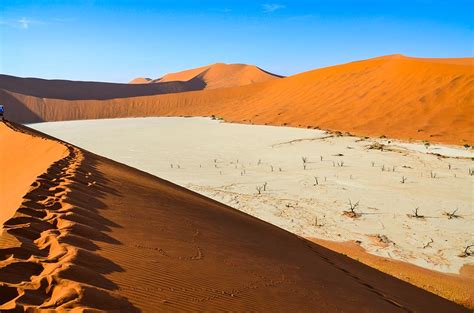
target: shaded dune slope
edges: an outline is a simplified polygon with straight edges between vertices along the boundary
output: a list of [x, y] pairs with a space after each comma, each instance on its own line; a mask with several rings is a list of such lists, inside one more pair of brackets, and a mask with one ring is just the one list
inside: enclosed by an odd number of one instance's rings
[[[42, 99], [9, 92], [9, 97], [22, 104], [44, 121], [151, 116], [204, 116], [217, 115], [228, 121], [236, 122], [317, 128], [349, 132], [356, 135], [383, 136], [404, 139], [412, 139], [454, 144], [474, 144], [473, 132], [474, 128], [474, 73], [473, 59], [420, 59], [401, 56], [389, 56], [324, 68], [280, 79], [238, 87], [141, 97], [136, 97], [101, 101]], [[8, 114], [15, 114], [16, 106], [7, 99]]]
[[168, 74], [159, 79], [153, 80], [145, 78], [136, 78], [128, 84], [96, 82], [59, 80], [50, 80], [34, 78], [24, 78], [0, 74], [0, 89], [6, 90], [16, 93], [42, 98], [49, 98], [67, 100], [103, 100], [119, 98], [125, 98], [173, 93], [238, 86], [275, 79], [281, 77], [261, 70], [255, 66], [240, 64], [228, 64], [218, 63], [212, 65], [176, 73]]
[[[86, 309], [157, 312], [162, 311], [202, 311], [231, 310], [235, 311], [358, 312], [468, 312], [464, 308], [266, 223], [207, 198], [148, 174], [63, 143], [70, 152], [67, 156], [55, 162], [32, 183], [15, 215], [4, 223], [4, 231], [0, 237], [0, 308], [1, 312], [47, 309], [59, 309], [75, 311]], [[35, 137], [44, 135], [15, 124], [8, 124], [12, 129]]]
[[183, 92], [203, 89], [206, 85], [201, 81], [196, 79], [185, 82], [166, 82], [155, 84], [127, 84], [79, 81], [57, 80], [50, 80], [34, 78], [24, 78], [5, 75], [0, 75], [0, 88], [5, 90], [41, 98], [52, 98], [66, 100], [100, 100], [162, 94]]

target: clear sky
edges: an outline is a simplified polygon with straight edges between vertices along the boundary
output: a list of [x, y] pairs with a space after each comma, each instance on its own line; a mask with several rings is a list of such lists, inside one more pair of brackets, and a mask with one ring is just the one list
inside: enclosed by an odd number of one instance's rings
[[474, 55], [474, 0], [468, 0], [324, 0], [215, 1], [141, 0], [74, 0], [68, 1], [36, 0], [26, 1], [0, 0], [0, 72], [4, 74], [33, 77], [122, 82], [141, 76], [156, 78], [165, 73], [201, 66], [217, 62], [254, 64], [266, 70], [284, 75], [289, 75], [320, 67], [383, 55], [400, 53], [411, 56], [434, 57], [465, 57]]

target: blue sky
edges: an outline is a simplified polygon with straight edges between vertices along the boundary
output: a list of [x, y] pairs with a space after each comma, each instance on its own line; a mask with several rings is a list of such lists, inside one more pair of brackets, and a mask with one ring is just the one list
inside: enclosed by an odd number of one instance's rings
[[474, 55], [474, 1], [454, 0], [438, 1], [416, 0], [386, 0], [242, 1], [185, 1], [118, 0], [114, 1], [96, 0], [48, 1], [42, 0], [26, 1], [0, 0], [0, 72], [4, 74], [33, 77], [123, 82], [139, 76], [156, 78], [165, 73], [201, 66], [217, 62], [255, 64], [269, 71], [284, 75], [289, 75], [321, 67], [388, 54], [400, 53], [412, 56], [433, 57], [462, 57]]

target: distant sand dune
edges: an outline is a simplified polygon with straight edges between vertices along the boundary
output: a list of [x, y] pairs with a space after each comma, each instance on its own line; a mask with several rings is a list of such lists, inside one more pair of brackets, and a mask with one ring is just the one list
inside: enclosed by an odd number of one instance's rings
[[[474, 68], [472, 58], [458, 59], [420, 59], [395, 55], [344, 64], [315, 70], [281, 79], [237, 87], [150, 96], [113, 99], [103, 101], [89, 100], [66, 101], [57, 99], [33, 97], [10, 91], [4, 91], [0, 98], [7, 108], [7, 115], [16, 121], [35, 122], [35, 115], [44, 121], [151, 116], [205, 116], [216, 115], [233, 122], [310, 127], [349, 132], [357, 135], [382, 136], [404, 139], [412, 139], [461, 145], [474, 143], [474, 105]], [[19, 114], [18, 110], [30, 110], [31, 114]], [[182, 78], [191, 77], [194, 73]]]
[[225, 64], [220, 63], [192, 70], [165, 75], [162, 79], [153, 80], [145, 78], [136, 78], [128, 84], [97, 82], [60, 80], [50, 80], [34, 78], [23, 78], [0, 74], [0, 89], [41, 98], [50, 98], [66, 100], [101, 100], [173, 93], [239, 86], [279, 78], [280, 76], [268, 73], [254, 66], [239, 64]]
[[255, 66], [243, 64], [231, 64], [218, 63], [198, 68], [169, 74], [168, 74], [158, 79], [151, 81], [151, 83], [161, 82], [182, 81], [189, 81], [193, 79], [198, 79], [204, 82], [205, 86], [205, 89], [212, 89], [233, 87], [246, 85], [254, 83], [272, 80], [281, 76], [266, 72]]
[[[0, 311], [44, 310], [84, 310], [88, 309], [155, 312], [162, 311], [232, 311], [359, 312], [469, 312], [460, 306], [420, 289], [219, 203], [150, 175], [61, 142], [70, 151], [67, 156], [55, 162], [32, 183], [16, 213], [3, 224], [4, 231], [0, 236]], [[8, 124], [12, 130], [35, 136], [41, 135], [17, 124]], [[6, 165], [0, 162], [2, 172]]]

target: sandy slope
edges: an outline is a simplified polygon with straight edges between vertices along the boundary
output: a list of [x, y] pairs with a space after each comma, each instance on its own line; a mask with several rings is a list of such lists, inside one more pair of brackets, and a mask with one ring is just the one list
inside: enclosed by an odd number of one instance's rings
[[188, 81], [195, 78], [199, 79], [205, 83], [205, 89], [213, 89], [231, 87], [241, 86], [259, 82], [263, 82], [282, 77], [277, 75], [266, 72], [253, 65], [239, 64], [231, 64], [217, 63], [214, 64], [198, 68], [175, 73], [171, 73], [166, 75], [161, 78], [151, 81], [154, 83], [159, 82], [182, 81]]
[[143, 77], [140, 77], [136, 78], [130, 81], [129, 84], [144, 84], [148, 83], [153, 79]]
[[124, 98], [171, 93], [177, 93], [186, 91], [199, 90], [203, 89], [205, 86], [203, 82], [197, 80], [193, 80], [186, 82], [166, 82], [154, 84], [127, 84], [61, 80], [50, 80], [34, 78], [24, 78], [5, 75], [0, 75], [0, 89], [32, 96], [40, 98], [51, 98], [67, 100], [101, 100], [119, 98]]
[[8, 116], [15, 120], [25, 122], [126, 117], [149, 116], [181, 116], [185, 115], [202, 116], [218, 115], [228, 121], [250, 123], [307, 127], [345, 131], [360, 135], [379, 136], [385, 135], [392, 138], [413, 139], [455, 144], [473, 144], [474, 114], [474, 79], [472, 59], [418, 59], [396, 55], [345, 64], [316, 70], [281, 79], [238, 87], [141, 97], [100, 101], [65, 101], [53, 99], [40, 99], [10, 92], [0, 93], [0, 100], [6, 104]]
[[34, 137], [20, 132], [15, 132], [4, 124], [0, 122], [0, 162], [1, 166], [0, 175], [0, 233], [3, 222], [12, 216], [22, 201], [22, 196], [27, 192], [32, 181], [47, 169], [51, 163], [63, 157], [67, 154], [67, 149], [62, 145], [54, 141], [38, 137]]
[[[469, 288], [474, 282], [474, 275], [461, 275], [468, 267], [474, 269], [473, 257], [459, 257], [465, 247], [473, 243], [472, 229], [474, 214], [472, 189], [474, 176], [469, 176], [474, 150], [431, 145], [428, 149], [422, 144], [406, 146], [401, 142], [390, 139], [368, 139], [328, 134], [320, 130], [225, 123], [207, 118], [169, 118], [137, 118], [56, 122], [31, 124], [31, 127], [101, 155], [144, 171], [185, 187], [303, 237], [312, 237], [340, 242], [357, 242], [356, 247], [369, 253], [355, 255], [361, 260], [384, 260], [368, 264], [444, 297], [474, 307], [474, 291]], [[360, 203], [356, 210], [361, 215], [357, 218], [350, 218], [342, 213], [348, 209], [348, 199]], [[421, 219], [408, 217], [416, 206], [425, 217]], [[455, 211], [458, 217], [449, 219], [446, 213]], [[302, 155], [307, 158], [306, 170], [302, 165]], [[267, 184], [259, 195], [255, 188]], [[458, 158], [442, 157], [438, 154], [454, 155]], [[400, 183], [403, 176], [407, 182]]]
[[[5, 232], [0, 237], [0, 305], [1, 311], [32, 309], [79, 309], [90, 308], [131, 312], [141, 310], [149, 312], [177, 310], [200, 311], [232, 310], [237, 311], [402, 312], [406, 311], [439, 312], [468, 312], [457, 305], [342, 256], [240, 212], [150, 175], [66, 144], [69, 150], [68, 156], [56, 162], [32, 184], [15, 216], [4, 223]], [[29, 132], [27, 128], [16, 125], [9, 125], [18, 131]]]
[[459, 274], [448, 274], [430, 270], [416, 266], [410, 263], [402, 262], [389, 258], [381, 257], [368, 253], [359, 245], [355, 241], [343, 242], [330, 241], [313, 238], [308, 238], [312, 241], [329, 249], [346, 255], [363, 263], [424, 289], [471, 308], [474, 308], [474, 292], [471, 287], [474, 285], [474, 265], [463, 265]]

